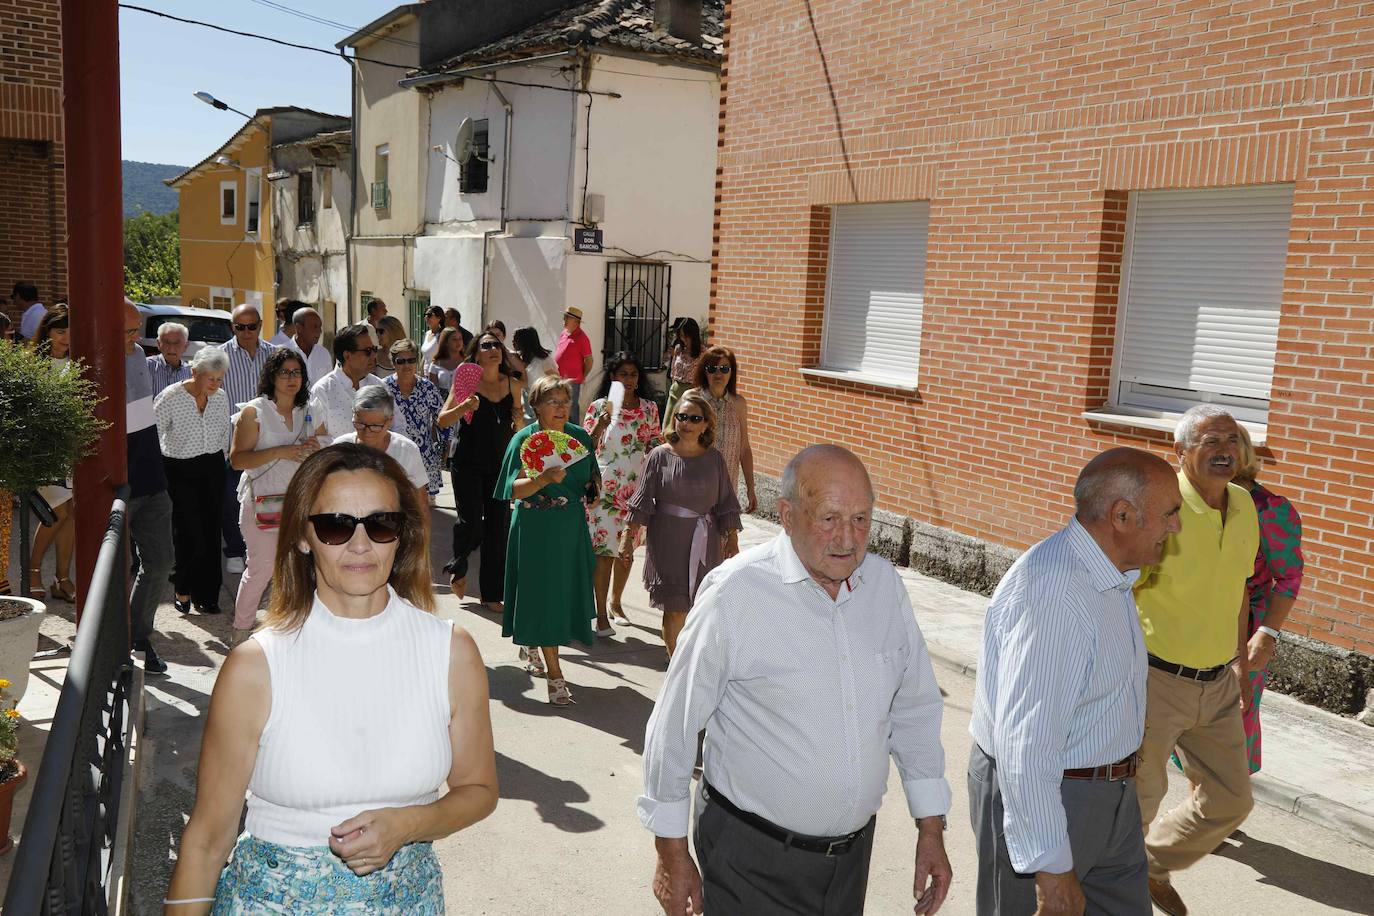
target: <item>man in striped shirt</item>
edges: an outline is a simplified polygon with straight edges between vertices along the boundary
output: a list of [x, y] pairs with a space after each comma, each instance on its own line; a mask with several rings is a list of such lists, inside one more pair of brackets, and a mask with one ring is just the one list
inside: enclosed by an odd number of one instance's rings
[[[260, 337], [262, 321], [257, 307], [247, 303], [236, 306], [231, 315], [234, 338], [219, 347], [228, 356], [229, 364], [222, 387], [229, 399], [231, 412], [236, 416], [241, 405], [257, 397], [263, 368], [274, 347]], [[239, 506], [237, 490], [242, 473], [227, 465], [226, 484], [221, 525], [227, 573], [240, 574], [244, 571], [245, 544], [239, 528]]]
[[1082, 469], [1074, 490], [1076, 514], [1066, 527], [1028, 550], [1000, 581], [986, 615], [970, 731], [974, 739], [968, 771], [970, 811], [979, 857], [977, 912], [983, 916], [1082, 914], [1085, 910], [1123, 916], [1150, 916], [1148, 873], [1134, 774], [1145, 721], [1147, 657], [1131, 589], [1142, 567], [1159, 562], [1169, 538], [1180, 529], [1181, 496], [1176, 477], [1165, 460], [1136, 449], [1116, 448], [1099, 454]]
[[189, 342], [188, 332], [185, 326], [175, 321], [165, 321], [158, 327], [157, 336], [158, 355], [147, 358], [148, 369], [153, 383], [154, 398], [172, 384], [190, 379], [192, 375], [191, 369], [185, 362], [183, 358]]

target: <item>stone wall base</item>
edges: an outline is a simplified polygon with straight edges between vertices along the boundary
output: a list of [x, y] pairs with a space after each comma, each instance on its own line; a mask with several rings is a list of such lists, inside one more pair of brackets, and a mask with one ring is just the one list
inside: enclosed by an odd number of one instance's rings
[[[878, 509], [875, 513], [869, 549], [896, 564], [984, 595], [989, 595], [1021, 552], [947, 529]], [[1334, 647], [1309, 638], [1284, 634], [1271, 665], [1269, 687], [1335, 713], [1358, 716], [1359, 720], [1374, 727], [1374, 659], [1360, 653]], [[755, 473], [759, 501], [758, 516], [778, 521], [777, 501], [780, 479]]]

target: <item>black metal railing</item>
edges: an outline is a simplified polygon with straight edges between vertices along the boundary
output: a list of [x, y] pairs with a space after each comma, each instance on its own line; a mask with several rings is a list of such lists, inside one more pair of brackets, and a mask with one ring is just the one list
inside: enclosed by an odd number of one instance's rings
[[647, 372], [663, 369], [663, 357], [668, 341], [669, 298], [671, 289], [671, 265], [641, 262], [610, 262], [606, 265], [605, 332], [603, 355], [608, 357], [619, 351], [627, 351], [636, 355]]
[[86, 597], [71, 656], [17, 848], [4, 905], [5, 916], [107, 914], [111, 863], [118, 825], [131, 720], [130, 698], [133, 670], [129, 653], [128, 583], [129, 565], [126, 547], [127, 486], [117, 493]]

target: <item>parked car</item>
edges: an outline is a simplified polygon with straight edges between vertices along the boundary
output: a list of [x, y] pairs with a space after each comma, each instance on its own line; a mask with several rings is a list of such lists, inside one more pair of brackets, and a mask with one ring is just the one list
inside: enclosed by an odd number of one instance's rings
[[184, 325], [187, 329], [189, 342], [185, 356], [188, 358], [204, 346], [223, 344], [232, 338], [231, 313], [223, 310], [173, 305], [150, 305], [141, 303], [136, 306], [144, 317], [143, 333], [138, 341], [147, 354], [152, 355], [157, 354], [157, 333], [162, 324], [171, 321]]

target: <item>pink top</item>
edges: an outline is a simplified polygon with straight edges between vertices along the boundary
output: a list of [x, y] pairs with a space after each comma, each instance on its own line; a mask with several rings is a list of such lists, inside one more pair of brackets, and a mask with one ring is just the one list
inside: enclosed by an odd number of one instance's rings
[[573, 331], [563, 330], [559, 337], [554, 356], [560, 374], [563, 378], [576, 383], [584, 383], [583, 359], [592, 355], [591, 341], [580, 327]]

